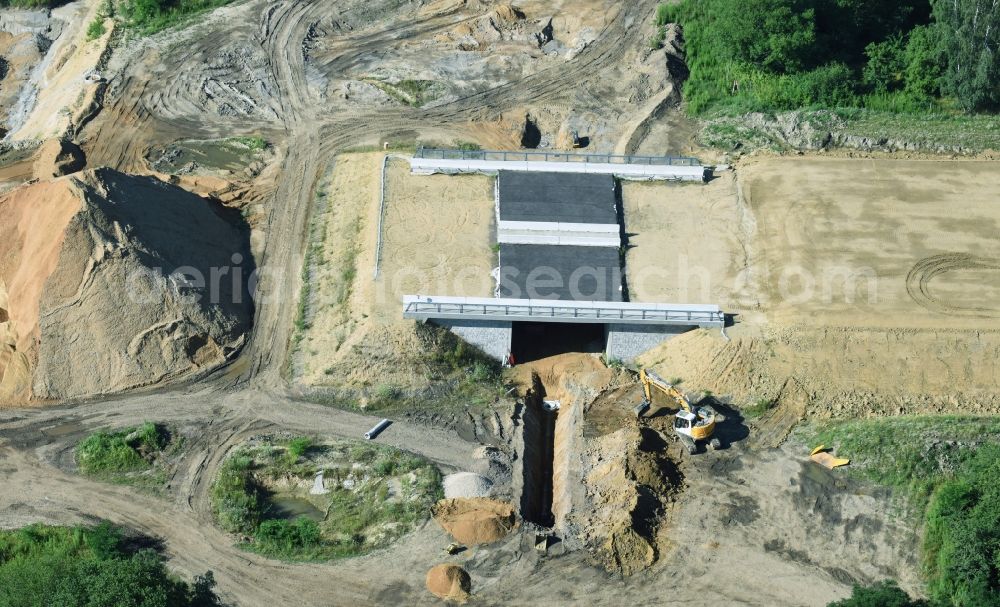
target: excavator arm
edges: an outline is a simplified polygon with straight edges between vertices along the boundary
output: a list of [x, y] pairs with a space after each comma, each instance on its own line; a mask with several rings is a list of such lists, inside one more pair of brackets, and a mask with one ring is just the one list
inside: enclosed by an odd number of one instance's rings
[[655, 389], [665, 395], [676, 403], [678, 408], [690, 413], [694, 411], [691, 404], [679, 390], [654, 372], [643, 369], [640, 372], [640, 377], [644, 390], [645, 400], [652, 404], [652, 389]]

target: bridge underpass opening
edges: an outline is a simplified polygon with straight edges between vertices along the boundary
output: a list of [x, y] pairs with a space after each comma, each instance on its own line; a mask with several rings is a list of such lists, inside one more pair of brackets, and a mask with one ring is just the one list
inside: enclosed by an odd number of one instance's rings
[[606, 333], [604, 324], [574, 323], [512, 322], [511, 351], [517, 364], [526, 363], [561, 354], [574, 353], [588, 353], [599, 354], [605, 352], [606, 342]]

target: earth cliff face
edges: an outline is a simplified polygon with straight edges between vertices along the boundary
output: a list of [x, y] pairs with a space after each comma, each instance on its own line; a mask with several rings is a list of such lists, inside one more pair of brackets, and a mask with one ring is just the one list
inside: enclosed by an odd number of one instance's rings
[[248, 242], [249, 233], [241, 217], [208, 200], [152, 178], [130, 176], [105, 168], [21, 188], [0, 199], [3, 221], [0, 232], [0, 300], [6, 300], [5, 320], [0, 327], [0, 403], [90, 396], [118, 392], [145, 385], [155, 384], [218, 366], [241, 347], [252, 319], [253, 303], [247, 286], [254, 268]]

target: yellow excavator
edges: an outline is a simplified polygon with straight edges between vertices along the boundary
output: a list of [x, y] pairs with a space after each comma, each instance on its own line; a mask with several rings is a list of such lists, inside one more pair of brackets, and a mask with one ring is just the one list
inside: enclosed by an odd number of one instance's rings
[[674, 430], [691, 455], [697, 454], [697, 442], [707, 443], [713, 450], [721, 447], [720, 441], [713, 437], [717, 422], [721, 420], [719, 415], [710, 406], [694, 407], [683, 394], [673, 385], [651, 371], [642, 368], [640, 376], [644, 391], [644, 400], [634, 410], [637, 417], [641, 417], [652, 405], [652, 390], [655, 389], [665, 395], [676, 403], [678, 410], [675, 415], [673, 426]]

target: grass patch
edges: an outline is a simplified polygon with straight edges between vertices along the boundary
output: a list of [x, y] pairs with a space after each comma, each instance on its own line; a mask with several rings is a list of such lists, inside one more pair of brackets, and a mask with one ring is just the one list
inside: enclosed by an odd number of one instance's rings
[[265, 150], [269, 145], [267, 141], [261, 136], [257, 135], [258, 136], [242, 136], [229, 139], [229, 141], [237, 145], [245, 147], [252, 151], [257, 152]]
[[414, 107], [420, 107], [434, 100], [440, 96], [440, 86], [435, 81], [427, 80], [421, 80], [405, 79], [394, 82], [373, 78], [362, 79], [385, 93], [391, 98], [400, 103]]
[[815, 141], [789, 142], [777, 116], [770, 114], [759, 115], [758, 119], [751, 121], [744, 114], [721, 112], [710, 116], [704, 123], [699, 135], [701, 145], [727, 150], [738, 149], [746, 151], [764, 149], [782, 152], [801, 146], [817, 148], [824, 144], [823, 138], [830, 133], [835, 144], [850, 146], [852, 137], [867, 146], [917, 149], [929, 152], [956, 152], [971, 153], [1000, 148], [1000, 117], [988, 115], [965, 115], [942, 113], [907, 114], [859, 108], [842, 108], [833, 110], [803, 110], [790, 115], [803, 132], [810, 131], [819, 138]]
[[148, 422], [140, 426], [111, 432], [99, 431], [89, 436], [78, 444], [75, 451], [75, 457], [78, 468], [83, 474], [109, 482], [133, 485], [155, 490], [162, 488], [166, 475], [163, 458], [180, 448], [181, 440], [162, 425]]
[[88, 25], [86, 32], [87, 41], [98, 39], [106, 33], [106, 29], [104, 23], [104, 18], [99, 16], [94, 18]]
[[1000, 477], [1000, 419], [953, 416], [927, 416], [830, 422], [811, 432], [813, 442], [835, 446], [838, 455], [852, 459], [851, 474], [896, 488], [924, 518], [922, 556], [928, 593], [937, 604], [965, 607], [999, 605], [1000, 601], [1000, 487], [995, 480]]
[[263, 508], [261, 494], [251, 474], [255, 463], [251, 457], [239, 453], [227, 458], [221, 467], [212, 490], [212, 505], [217, 520], [222, 528], [230, 532], [252, 534], [260, 524]]
[[915, 505], [921, 509], [938, 484], [944, 479], [955, 475], [983, 444], [1000, 442], [1000, 418], [985, 418], [958, 416], [918, 416], [863, 420], [831, 421], [810, 432], [810, 442], [835, 447], [839, 456], [852, 458], [850, 473], [866, 480], [898, 489], [906, 496], [916, 500]]
[[121, 20], [126, 26], [142, 35], [151, 35], [169, 28], [192, 22], [194, 17], [219, 7], [229, 4], [233, 0], [124, 0], [115, 4], [115, 16]]
[[505, 396], [507, 389], [501, 364], [446, 329], [428, 324], [417, 323], [414, 327], [422, 344], [423, 360], [418, 362], [426, 371], [426, 385], [416, 389], [405, 389], [389, 383], [380, 383], [365, 389], [326, 387], [313, 390], [305, 396], [306, 400], [319, 404], [341, 408], [386, 414], [401, 412], [454, 410], [458, 408], [483, 408], [491, 406]]
[[761, 398], [752, 404], [740, 409], [741, 414], [748, 419], [759, 418], [775, 407], [776, 403], [774, 399]]
[[61, 527], [36, 524], [18, 530], [0, 531], [0, 605], [13, 607], [43, 605], [58, 605], [62, 607], [107, 606], [152, 607], [210, 607], [220, 605], [213, 592], [214, 580], [210, 571], [190, 584], [176, 577], [167, 570], [164, 557], [152, 550], [130, 550], [121, 530], [106, 524], [93, 527]]
[[311, 328], [309, 317], [309, 307], [312, 294], [312, 271], [315, 264], [324, 262], [323, 253], [327, 235], [326, 222], [328, 206], [327, 193], [325, 185], [320, 185], [316, 191], [314, 207], [308, 230], [308, 237], [306, 241], [306, 248], [301, 271], [301, 284], [296, 310], [296, 316], [294, 321], [293, 344], [292, 353], [297, 350], [307, 330]]
[[[309, 439], [296, 438], [286, 441], [271, 439], [240, 449], [224, 462], [213, 490], [213, 508], [220, 526], [243, 537], [242, 548], [268, 556], [295, 561], [326, 560], [359, 555], [387, 545], [428, 517], [431, 505], [442, 497], [441, 476], [435, 467], [421, 458], [386, 446], [346, 441], [319, 443]], [[320, 521], [304, 516], [285, 518], [275, 516], [271, 505], [274, 493], [280, 488], [281, 496], [308, 502], [325, 515]], [[309, 495], [308, 490], [317, 471], [324, 471], [329, 494], [320, 496]], [[289, 491], [289, 483], [300, 487]]]

